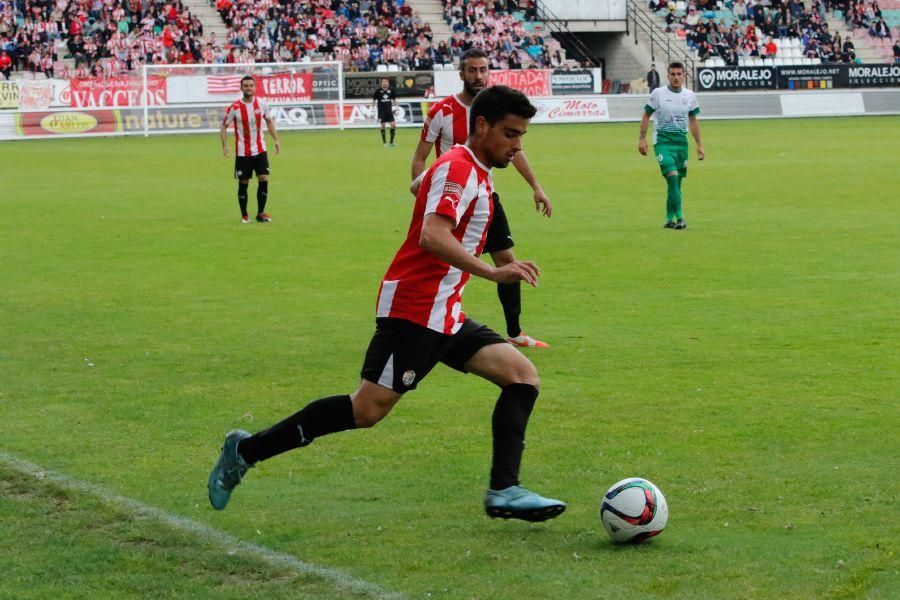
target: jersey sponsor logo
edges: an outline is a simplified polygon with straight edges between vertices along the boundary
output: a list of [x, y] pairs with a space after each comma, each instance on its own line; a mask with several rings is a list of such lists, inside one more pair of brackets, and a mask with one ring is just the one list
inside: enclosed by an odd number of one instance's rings
[[415, 381], [416, 375], [415, 371], [411, 370], [406, 370], [403, 374], [401, 379], [404, 386], [409, 386]]

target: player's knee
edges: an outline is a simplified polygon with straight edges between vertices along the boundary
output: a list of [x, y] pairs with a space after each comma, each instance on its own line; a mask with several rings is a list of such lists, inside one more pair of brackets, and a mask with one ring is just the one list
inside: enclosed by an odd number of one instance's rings
[[383, 419], [390, 411], [390, 407], [386, 407], [373, 402], [353, 402], [353, 415], [355, 424], [357, 428], [371, 428]]
[[508, 370], [507, 375], [508, 380], [505, 384], [525, 384], [530, 385], [539, 390], [541, 383], [537, 369], [532, 362], [523, 356], [523, 360], [519, 361]]
[[386, 412], [369, 409], [358, 411], [354, 409], [354, 420], [356, 428], [370, 428], [374, 426], [386, 416]]
[[380, 397], [374, 396], [359, 389], [357, 392], [351, 395], [353, 414], [355, 424], [357, 428], [371, 428], [379, 422], [389, 413], [399, 397], [391, 394]]

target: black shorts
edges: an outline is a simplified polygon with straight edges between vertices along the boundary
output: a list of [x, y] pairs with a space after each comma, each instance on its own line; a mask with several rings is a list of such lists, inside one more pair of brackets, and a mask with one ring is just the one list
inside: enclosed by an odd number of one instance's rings
[[482, 252], [488, 253], [506, 250], [514, 246], [514, 242], [512, 238], [508, 222], [498, 194], [493, 192], [494, 214], [487, 235], [485, 245]]
[[235, 166], [234, 171], [235, 175], [235, 179], [250, 179], [255, 171], [257, 176], [264, 175], [269, 175], [270, 171], [267, 152], [263, 152], [253, 156], [239, 156], [235, 158]]
[[378, 118], [381, 123], [387, 123], [394, 122], [396, 119], [393, 113], [392, 109], [384, 109], [378, 108]]
[[439, 361], [458, 371], [465, 372], [464, 365], [477, 351], [486, 346], [506, 342], [501, 336], [487, 327], [467, 318], [457, 333], [452, 335], [442, 334], [406, 320], [393, 318], [376, 318], [376, 329], [366, 353], [361, 373], [361, 378], [401, 393], [415, 389], [418, 384]]

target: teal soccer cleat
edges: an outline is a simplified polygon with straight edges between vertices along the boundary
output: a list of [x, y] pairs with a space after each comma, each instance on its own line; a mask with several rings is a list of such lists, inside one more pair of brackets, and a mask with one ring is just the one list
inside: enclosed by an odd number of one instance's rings
[[520, 486], [512, 486], [501, 490], [488, 489], [484, 502], [486, 514], [492, 518], [519, 519], [531, 522], [539, 522], [551, 519], [563, 513], [567, 505], [563, 502], [558, 500], [545, 498]]
[[220, 456], [210, 474], [208, 481], [208, 491], [210, 504], [217, 510], [221, 510], [225, 508], [235, 487], [239, 484], [244, 476], [251, 466], [237, 453], [237, 445], [241, 440], [251, 437], [251, 433], [241, 430], [232, 430], [226, 435]]

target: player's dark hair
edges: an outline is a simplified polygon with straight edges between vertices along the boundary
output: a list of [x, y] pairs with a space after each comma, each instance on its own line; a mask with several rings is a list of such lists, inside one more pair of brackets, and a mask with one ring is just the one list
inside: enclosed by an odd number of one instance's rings
[[667, 70], [677, 69], [681, 69], [682, 71], [686, 70], [682, 62], [677, 61], [673, 61], [668, 65], [668, 69]]
[[536, 114], [537, 110], [524, 93], [506, 86], [498, 85], [484, 89], [476, 95], [471, 105], [469, 127], [470, 135], [475, 132], [477, 118], [482, 117], [492, 126], [510, 114], [516, 115], [525, 119], [530, 119]]
[[459, 66], [460, 71], [464, 70], [466, 60], [471, 59], [488, 59], [487, 53], [481, 49], [473, 47], [463, 53], [460, 59]]
[[241, 84], [242, 86], [243, 82], [249, 80], [254, 81], [254, 79], [253, 77], [249, 75], [245, 75], [241, 80]]

